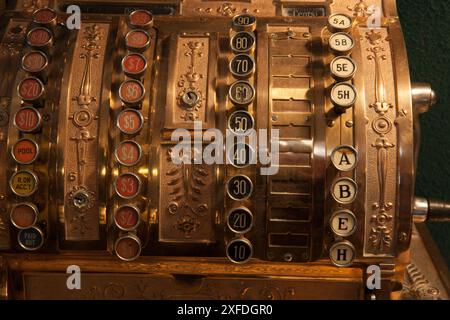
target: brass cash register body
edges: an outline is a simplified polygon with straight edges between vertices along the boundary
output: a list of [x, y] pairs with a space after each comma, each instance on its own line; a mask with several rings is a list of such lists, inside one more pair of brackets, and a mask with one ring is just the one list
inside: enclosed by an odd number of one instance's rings
[[[0, 267], [1, 293], [4, 298], [29, 299], [331, 299], [395, 298], [410, 260], [415, 169], [415, 116], [436, 99], [428, 86], [411, 86], [404, 42], [394, 0], [226, 1], [175, 0], [159, 1], [19, 1], [0, 1]], [[176, 164], [172, 159], [178, 143], [171, 138], [181, 129], [203, 150], [212, 142], [206, 131], [215, 128], [225, 137], [242, 136], [243, 143], [223, 153], [232, 160], [222, 164], [195, 163], [195, 148], [186, 162]], [[261, 175], [270, 165], [250, 162], [251, 155], [265, 153], [277, 157], [276, 175]], [[367, 266], [380, 266], [382, 281], [379, 291], [366, 288]], [[249, 130], [268, 130], [267, 148], [250, 146]], [[82, 289], [73, 291], [67, 287], [68, 269], [81, 271]], [[272, 131], [279, 134], [278, 150], [272, 150]], [[81, 12], [81, 25], [76, 29], [77, 10], [69, 5], [77, 5]], [[201, 123], [201, 131], [194, 131], [195, 124]]]

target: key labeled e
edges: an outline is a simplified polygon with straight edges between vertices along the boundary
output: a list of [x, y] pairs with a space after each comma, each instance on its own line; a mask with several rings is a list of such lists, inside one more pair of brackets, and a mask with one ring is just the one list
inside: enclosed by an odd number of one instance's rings
[[81, 270], [79, 266], [75, 265], [71, 265], [67, 267], [66, 274], [70, 274], [67, 279], [66, 284], [67, 288], [70, 290], [81, 290]]

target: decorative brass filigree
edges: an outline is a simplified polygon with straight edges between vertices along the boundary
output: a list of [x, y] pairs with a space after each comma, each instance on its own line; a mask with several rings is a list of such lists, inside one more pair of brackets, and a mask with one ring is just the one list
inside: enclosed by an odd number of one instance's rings
[[[196, 232], [200, 226], [200, 222], [198, 221], [198, 217], [204, 217], [208, 212], [208, 205], [205, 203], [200, 203], [203, 190], [206, 185], [205, 179], [209, 174], [201, 165], [189, 164], [183, 163], [174, 167], [166, 172], [168, 179], [167, 183], [171, 191], [169, 192], [170, 201], [166, 211], [171, 215], [179, 215], [179, 218], [174, 226], [175, 229], [182, 232], [186, 238], [190, 238], [192, 234]], [[172, 150], [168, 149], [168, 161], [172, 161]]]
[[[178, 98], [180, 107], [186, 111], [180, 117], [186, 121], [194, 121], [199, 119], [199, 110], [202, 106], [204, 99], [202, 92], [198, 88], [197, 84], [199, 80], [204, 78], [204, 75], [199, 73], [196, 71], [197, 59], [203, 57], [203, 53], [202, 49], [205, 43], [198, 41], [191, 41], [184, 45], [188, 49], [184, 54], [186, 57], [190, 57], [189, 69], [187, 73], [180, 76], [178, 84], [179, 88], [180, 87], [184, 89], [179, 93]], [[198, 102], [193, 105], [185, 106], [182, 101], [182, 97], [190, 91], [195, 92], [198, 96]]]
[[84, 234], [90, 229], [89, 224], [89, 220], [91, 219], [88, 214], [88, 210], [92, 209], [95, 204], [95, 193], [88, 190], [85, 187], [82, 186], [78, 187], [73, 187], [72, 191], [68, 194], [67, 198], [70, 205], [73, 209], [77, 210], [78, 214], [74, 215], [71, 220], [70, 223], [71, 228], [75, 231], [77, 231], [81, 234]]
[[7, 226], [4, 220], [2, 215], [0, 215], [0, 238], [7, 238]]
[[101, 28], [94, 24], [87, 27], [84, 32], [87, 43], [82, 46], [87, 52], [81, 54], [79, 58], [86, 59], [83, 76], [80, 88], [80, 94], [75, 98], [80, 106], [89, 106], [91, 102], [95, 101], [95, 97], [92, 97], [90, 93], [91, 87], [91, 67], [92, 59], [98, 59], [100, 54], [96, 51], [100, 48], [97, 43], [101, 38]]
[[66, 201], [68, 210], [66, 215], [67, 223], [66, 232], [69, 234], [76, 234], [76, 237], [83, 237], [87, 238], [96, 233], [95, 228], [95, 220], [94, 212], [97, 196], [95, 192], [91, 191], [93, 187], [92, 183], [87, 180], [91, 172], [87, 167], [93, 157], [90, 153], [92, 144], [96, 142], [97, 136], [93, 132], [97, 126], [93, 126], [98, 119], [97, 110], [98, 107], [96, 103], [100, 92], [93, 93], [97, 76], [92, 70], [96, 67], [95, 60], [100, 60], [104, 47], [101, 45], [105, 28], [95, 23], [85, 25], [80, 31], [78, 50], [76, 56], [80, 64], [79, 76], [75, 77], [72, 85], [75, 91], [72, 95], [71, 113], [68, 118], [71, 122], [72, 128], [69, 139], [75, 146], [74, 154], [76, 161], [71, 160], [77, 167], [67, 171], [67, 177], [68, 181], [75, 182], [75, 185], [70, 184], [66, 193]]
[[225, 3], [218, 7], [217, 12], [218, 13], [224, 16], [230, 17], [236, 14], [237, 10], [235, 6], [231, 3]]
[[406, 267], [407, 273], [407, 281], [403, 285], [402, 295], [402, 299], [407, 300], [441, 300], [441, 294], [438, 288], [432, 286], [423, 273], [415, 264], [411, 264]]
[[393, 236], [392, 228], [388, 224], [394, 219], [390, 212], [393, 208], [393, 203], [386, 201], [386, 186], [388, 170], [388, 150], [396, 146], [385, 136], [392, 131], [393, 123], [389, 118], [384, 115], [393, 107], [391, 103], [387, 102], [385, 83], [381, 67], [381, 61], [386, 60], [386, 56], [382, 53], [386, 50], [382, 47], [383, 39], [381, 33], [372, 30], [366, 33], [366, 38], [372, 47], [366, 49], [371, 53], [367, 58], [375, 63], [375, 102], [369, 106], [374, 109], [378, 116], [372, 123], [372, 128], [379, 136], [372, 145], [377, 151], [377, 165], [379, 189], [379, 201], [373, 204], [374, 213], [371, 218], [373, 224], [369, 238], [369, 242], [376, 252], [384, 252], [392, 246]]
[[375, 10], [370, 6], [366, 4], [365, 0], [360, 0], [353, 6], [347, 6], [348, 10], [352, 11], [354, 16], [357, 17], [366, 17], [370, 16], [375, 13]]
[[49, 6], [49, 0], [24, 0], [22, 4], [22, 8], [25, 13], [29, 13], [30, 14], [37, 10], [37, 9], [41, 9]]
[[95, 97], [91, 96], [91, 69], [92, 59], [98, 59], [99, 57], [98, 49], [100, 48], [97, 43], [101, 38], [101, 28], [95, 24], [86, 27], [84, 31], [84, 38], [86, 42], [82, 47], [87, 52], [81, 53], [79, 57], [86, 60], [83, 73], [79, 94], [78, 96], [73, 98], [81, 109], [77, 111], [69, 118], [78, 129], [79, 129], [78, 134], [70, 138], [70, 139], [76, 143], [78, 170], [78, 183], [81, 187], [84, 184], [87, 146], [87, 144], [95, 140], [97, 138], [92, 135], [87, 128], [91, 124], [93, 120], [99, 118], [93, 116], [92, 112], [89, 110], [89, 106], [92, 102], [97, 101]]

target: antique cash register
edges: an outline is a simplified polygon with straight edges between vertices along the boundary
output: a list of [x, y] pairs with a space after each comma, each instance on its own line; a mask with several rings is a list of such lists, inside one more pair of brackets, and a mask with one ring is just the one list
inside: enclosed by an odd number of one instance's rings
[[[410, 82], [406, 50], [394, 0], [151, 0], [119, 1], [16, 0], [0, 2], [0, 296], [5, 299], [382, 299], [447, 297], [444, 280], [435, 285], [418, 264], [428, 261], [425, 235], [413, 225], [431, 218], [444, 219], [449, 207], [446, 203], [414, 197], [416, 158], [419, 142], [418, 117], [436, 102], [436, 95], [429, 85]], [[222, 161], [207, 161], [203, 155], [214, 147], [213, 157]], [[378, 286], [369, 286], [371, 276], [380, 276]], [[70, 279], [79, 274], [79, 283]]]

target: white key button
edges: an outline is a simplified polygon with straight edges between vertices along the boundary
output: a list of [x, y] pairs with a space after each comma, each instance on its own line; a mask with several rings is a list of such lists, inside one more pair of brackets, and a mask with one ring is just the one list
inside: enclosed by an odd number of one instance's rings
[[355, 181], [349, 178], [343, 178], [336, 180], [333, 184], [331, 191], [333, 197], [338, 203], [345, 204], [350, 204], [355, 201], [357, 194], [358, 189], [357, 185]]
[[332, 35], [329, 40], [329, 45], [331, 49], [332, 50], [337, 53], [342, 54], [348, 54], [353, 48], [355, 43], [353, 37], [346, 33], [340, 32]]
[[339, 267], [347, 267], [351, 266], [355, 257], [355, 247], [351, 243], [347, 241], [342, 241], [344, 242], [339, 242], [334, 244], [330, 249], [330, 259], [333, 264]]
[[334, 79], [338, 80], [339, 81], [345, 81], [349, 80], [353, 78], [356, 72], [357, 66], [356, 68], [356, 63], [350, 57], [344, 56], [340, 56], [338, 57], [337, 57], [331, 62], [330, 67], [331, 73]]
[[350, 146], [344, 145], [338, 147], [334, 149], [331, 155], [331, 160], [335, 168], [340, 171], [347, 172], [352, 170], [357, 166], [358, 156], [356, 149]]
[[353, 19], [349, 16], [345, 14], [339, 13], [330, 16], [328, 20], [328, 28], [332, 33], [339, 32], [346, 32], [350, 30], [352, 26], [353, 22]]
[[330, 220], [330, 226], [334, 234], [343, 237], [347, 237], [352, 235], [356, 230], [356, 217], [351, 211], [347, 210], [342, 210], [335, 212], [332, 216]]
[[352, 84], [346, 83], [338, 83], [332, 88], [330, 96], [332, 103], [336, 106], [338, 110], [343, 111], [347, 109], [352, 107], [355, 103], [357, 98], [357, 93], [356, 89]]

